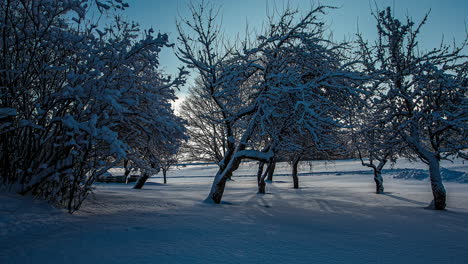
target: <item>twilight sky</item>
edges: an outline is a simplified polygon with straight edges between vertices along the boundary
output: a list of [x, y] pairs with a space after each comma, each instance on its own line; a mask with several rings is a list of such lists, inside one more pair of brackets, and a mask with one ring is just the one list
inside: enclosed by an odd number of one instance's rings
[[[372, 40], [376, 34], [375, 22], [370, 12], [371, 6], [374, 7], [374, 2], [382, 9], [389, 5], [393, 8], [396, 16], [402, 20], [407, 14], [417, 22], [431, 9], [428, 23], [424, 26], [420, 36], [420, 43], [423, 48], [431, 48], [437, 46], [443, 35], [446, 42], [451, 42], [455, 39], [458, 44], [466, 38], [468, 21], [468, 1], [459, 0], [353, 0], [321, 0], [321, 4], [336, 6], [340, 9], [330, 11], [326, 18], [336, 40], [353, 37], [359, 25], [359, 29], [367, 39]], [[157, 32], [168, 33], [171, 43], [176, 41], [176, 35], [175, 21], [178, 14], [184, 16], [188, 14], [187, 6], [188, 0], [127, 0], [130, 6], [125, 13], [128, 19], [139, 22], [143, 29], [153, 27]], [[276, 0], [210, 0], [215, 3], [221, 5], [222, 23], [227, 36], [235, 37], [237, 33], [244, 32], [246, 23], [249, 23], [249, 28], [260, 28], [267, 15], [267, 10], [271, 10], [275, 5], [281, 9], [288, 1]], [[174, 74], [180, 64], [177, 58], [167, 50], [161, 54], [161, 64], [167, 73]], [[305, 0], [289, 0], [291, 6], [306, 10], [317, 1]]]

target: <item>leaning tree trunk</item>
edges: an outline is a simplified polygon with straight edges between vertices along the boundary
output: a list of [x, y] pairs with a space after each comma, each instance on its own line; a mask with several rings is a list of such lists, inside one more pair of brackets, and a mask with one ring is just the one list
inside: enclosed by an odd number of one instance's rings
[[[233, 174], [233, 172], [237, 170], [243, 158], [245, 158], [248, 156], [237, 155], [231, 160], [223, 171], [219, 170], [217, 174], [211, 188], [210, 193], [205, 201], [208, 202], [213, 202], [219, 204], [221, 201], [224, 191], [227, 179]], [[245, 145], [240, 145], [238, 148], [239, 153], [245, 149]], [[265, 172], [259, 182], [264, 182], [266, 176]], [[269, 160], [270, 158], [265, 156], [261, 159], [265, 160]]]
[[210, 193], [205, 201], [211, 201], [217, 204], [221, 203], [221, 200], [225, 189], [226, 181], [231, 177], [233, 173], [239, 166], [242, 159], [240, 158], [233, 158], [228, 164], [224, 170], [219, 170], [216, 175], [210, 191]]
[[298, 158], [297, 158], [293, 161], [292, 168], [292, 174], [294, 189], [298, 189], [299, 188], [298, 171], [298, 164], [300, 159]]
[[446, 191], [443, 184], [440, 172], [440, 166], [439, 162], [440, 161], [435, 158], [429, 160], [429, 171], [432, 191], [434, 199], [432, 204], [435, 210], [444, 210], [446, 207]]
[[223, 177], [224, 171], [219, 170], [215, 177], [215, 181], [213, 184], [209, 195], [205, 201], [211, 201], [217, 204], [221, 203], [221, 201], [224, 191], [226, 183], [229, 177]]
[[162, 169], [163, 174], [163, 178], [164, 184], [167, 184], [167, 176], [166, 178], [167, 173], [167, 169]]
[[263, 173], [264, 165], [265, 163], [261, 161], [259, 163], [257, 174], [257, 181], [259, 182]]
[[[218, 171], [212, 184], [210, 192], [208, 196], [205, 200], [207, 202], [213, 202], [217, 204], [221, 203], [221, 201], [225, 188], [226, 182], [232, 175], [235, 170], [237, 170], [243, 157], [236, 156], [237, 153], [243, 151], [246, 147], [245, 142], [248, 142], [256, 126], [256, 122], [257, 114], [255, 114], [250, 121], [248, 126], [240, 140], [241, 144], [240, 142], [235, 151], [231, 153], [228, 151], [229, 153], [222, 163], [223, 165]], [[233, 142], [229, 143], [235, 146]]]
[[383, 179], [382, 175], [381, 170], [377, 169], [379, 168], [374, 168], [374, 180], [376, 184], [376, 194], [383, 194], [384, 192]]
[[268, 172], [267, 182], [268, 181], [273, 181], [273, 175], [275, 170], [276, 164], [276, 162], [272, 162], [270, 165]]
[[133, 189], [141, 189], [144, 185], [149, 177], [149, 174], [145, 172], [146, 173], [141, 173], [141, 174], [134, 186]]

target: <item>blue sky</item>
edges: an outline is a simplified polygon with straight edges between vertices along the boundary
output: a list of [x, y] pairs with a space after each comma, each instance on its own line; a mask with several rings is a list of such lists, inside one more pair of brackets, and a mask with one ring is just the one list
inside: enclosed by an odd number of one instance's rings
[[[431, 10], [428, 22], [423, 29], [421, 33], [420, 43], [423, 48], [428, 49], [438, 45], [443, 35], [447, 42], [455, 41], [460, 42], [466, 37], [466, 26], [468, 22], [468, 1], [458, 0], [360, 0], [322, 0], [321, 4], [336, 6], [340, 9], [330, 11], [326, 18], [335, 39], [352, 38], [357, 31], [359, 24], [359, 29], [367, 39], [372, 40], [376, 34], [375, 22], [370, 12], [375, 3], [382, 9], [389, 5], [393, 8], [396, 16], [403, 19], [407, 14], [417, 22], [423, 17], [425, 13]], [[125, 13], [128, 19], [139, 22], [143, 29], [152, 27], [157, 31], [169, 34], [170, 41], [176, 42], [176, 33], [175, 22], [178, 15], [184, 16], [188, 14], [187, 6], [188, 0], [127, 0], [130, 6]], [[288, 1], [274, 0], [211, 0], [211, 2], [221, 5], [223, 27], [227, 36], [234, 36], [238, 33], [243, 33], [247, 22], [250, 28], [260, 28], [267, 15], [267, 10], [277, 6], [280, 10]], [[168, 73], [174, 74], [180, 64], [177, 58], [167, 50], [161, 54], [161, 64]], [[317, 1], [308, 0], [288, 0], [291, 6], [306, 10]]]

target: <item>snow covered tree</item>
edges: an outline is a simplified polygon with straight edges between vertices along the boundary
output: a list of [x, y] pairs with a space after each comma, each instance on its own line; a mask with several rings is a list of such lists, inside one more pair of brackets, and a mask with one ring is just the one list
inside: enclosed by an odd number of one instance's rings
[[[22, 194], [30, 194], [42, 197], [54, 204], [66, 207], [71, 212], [78, 209], [92, 189], [92, 185], [96, 178], [122, 159], [128, 156], [138, 165], [145, 167], [148, 162], [140, 152], [142, 142], [137, 135], [150, 134], [160, 142], [177, 130], [183, 130], [173, 123], [166, 123], [174, 118], [169, 102], [175, 98], [173, 89], [183, 83], [182, 79], [169, 80], [158, 72], [158, 55], [162, 48], [169, 45], [167, 35], [161, 34], [155, 36], [152, 30], [142, 32], [137, 25], [123, 20], [117, 14], [128, 5], [120, 1], [65, 1], [3, 0], [0, 6], [0, 29], [2, 37], [0, 41], [0, 167], [1, 183], [10, 190]], [[110, 23], [106, 26], [98, 24], [99, 20], [87, 15], [91, 10], [106, 13]]]
[[[401, 137], [395, 133], [396, 129], [395, 124], [390, 122], [382, 122], [382, 114], [379, 109], [380, 105], [379, 102], [383, 87], [380, 87], [380, 82], [378, 78], [372, 78], [372, 73], [368, 72], [370, 77], [366, 84], [368, 93], [366, 99], [367, 103], [353, 108], [353, 115], [350, 122], [354, 125], [349, 129], [349, 143], [348, 153], [357, 153], [357, 157], [361, 160], [361, 165], [373, 169], [373, 176], [376, 187], [376, 193], [380, 194], [384, 193], [384, 187], [382, 173], [384, 166], [389, 162], [396, 162], [397, 155], [401, 155], [405, 149], [405, 144]], [[360, 44], [364, 43], [360, 35]]]
[[[318, 142], [328, 144], [328, 140], [321, 140], [328, 126], [344, 126], [343, 120], [349, 115], [340, 106], [347, 103], [354, 103], [359, 93], [354, 82], [356, 74], [349, 70], [349, 64], [343, 62], [346, 46], [333, 43], [323, 37], [325, 26], [318, 18], [328, 7], [320, 6], [306, 13], [301, 18], [298, 11], [287, 9], [277, 19], [269, 21], [271, 26], [252, 43], [244, 43], [242, 50], [225, 49], [222, 56], [215, 52], [220, 46], [216, 45], [219, 31], [214, 25], [213, 9], [207, 9], [202, 5], [197, 9], [192, 7], [193, 21], [187, 21], [185, 28], [191, 30], [194, 35], [190, 37], [179, 25], [179, 37], [180, 41], [179, 56], [189, 67], [196, 69], [204, 81], [206, 89], [218, 105], [227, 129], [232, 131], [233, 124], [241, 120], [244, 125], [239, 137], [234, 138], [232, 132], [228, 133], [228, 149], [215, 178], [207, 201], [220, 202], [226, 185], [226, 181], [238, 167], [241, 161], [247, 158], [269, 163], [273, 158], [276, 151], [280, 150], [282, 146], [291, 146], [287, 141], [287, 130], [293, 128], [308, 134]], [[264, 144], [257, 144], [257, 138], [268, 139]], [[232, 102], [233, 95], [237, 95], [243, 100]], [[202, 16], [203, 12], [208, 12], [208, 16]]]
[[[222, 129], [217, 133], [218, 141], [222, 143], [224, 155], [218, 165], [221, 171], [225, 170], [228, 163], [233, 157], [236, 147], [235, 141], [240, 137], [236, 135], [236, 124], [244, 117], [251, 114], [254, 109], [249, 104], [249, 95], [242, 92], [249, 89], [243, 89], [242, 85], [254, 72], [243, 64], [238, 63], [237, 58], [233, 57], [233, 48], [223, 41], [220, 27], [217, 23], [219, 10], [202, 1], [199, 5], [190, 4], [189, 8], [192, 14], [192, 20], [182, 19], [177, 24], [179, 38], [178, 56], [181, 61], [187, 64], [189, 68], [195, 69], [199, 75], [200, 89], [204, 90], [197, 93], [206, 98], [207, 103], [213, 103], [212, 107], [205, 109], [205, 117], [220, 119], [212, 120], [212, 124], [218, 124]], [[239, 80], [225, 85], [236, 78]], [[229, 75], [234, 72], [237, 75]]]
[[384, 166], [389, 162], [395, 162], [398, 154], [400, 154], [402, 149], [402, 143], [397, 136], [391, 136], [388, 134], [395, 130], [384, 127], [390, 123], [380, 123], [377, 127], [373, 127], [376, 116], [369, 113], [371, 120], [367, 119], [362, 120], [362, 127], [358, 127], [358, 132], [350, 134], [353, 138], [353, 146], [356, 150], [362, 165], [373, 169], [374, 181], [376, 185], [376, 194], [384, 194], [384, 187], [382, 173]]
[[163, 181], [165, 185], [167, 182], [167, 172], [174, 166], [179, 162], [180, 156], [181, 146], [187, 138], [179, 138], [179, 142], [174, 142], [174, 144], [168, 144], [169, 147], [163, 148], [158, 149], [158, 155], [157, 153], [160, 163], [160, 167], [162, 171], [163, 175]]
[[313, 143], [310, 138], [298, 135], [296, 135], [295, 141], [296, 145], [288, 151], [285, 155], [288, 161], [291, 166], [291, 174], [293, 181], [293, 188], [298, 190], [299, 186], [299, 182], [298, 173], [299, 162], [305, 157], [307, 153], [314, 150]]
[[167, 182], [167, 173], [173, 166], [177, 164], [178, 160], [177, 154], [167, 154], [163, 156], [162, 157], [161, 169], [163, 173], [163, 181], [165, 185]]
[[141, 171], [140, 176], [135, 185], [134, 188], [138, 189], [142, 188], [146, 181], [151, 175], [156, 174], [162, 169], [161, 167], [167, 157], [178, 153], [182, 142], [187, 139], [184, 120], [175, 115], [170, 102], [176, 99], [174, 89], [183, 83], [179, 78], [172, 81], [153, 69], [149, 69], [153, 71], [142, 72], [141, 76], [140, 85], [136, 86], [131, 91], [140, 96], [138, 104], [132, 105], [125, 122], [119, 122], [119, 130], [128, 144], [127, 158], [131, 159], [134, 167]]
[[446, 193], [440, 173], [440, 161], [455, 155], [464, 156], [463, 152], [467, 147], [467, 126], [468, 108], [466, 79], [467, 75], [467, 56], [463, 53], [466, 46], [466, 41], [460, 46], [449, 47], [443, 44], [436, 48], [423, 52], [418, 45], [418, 37], [422, 26], [427, 22], [427, 14], [420, 23], [416, 24], [408, 17], [404, 23], [394, 17], [389, 8], [374, 15], [377, 21], [378, 39], [375, 45], [371, 47], [364, 42], [362, 46], [362, 55], [368, 70], [376, 74], [382, 91], [376, 99], [380, 116], [377, 121], [391, 131], [381, 136], [393, 138], [400, 137], [411, 151], [411, 155], [415, 156], [428, 165], [432, 190], [434, 199], [431, 205], [434, 209], [443, 210], [446, 206]]

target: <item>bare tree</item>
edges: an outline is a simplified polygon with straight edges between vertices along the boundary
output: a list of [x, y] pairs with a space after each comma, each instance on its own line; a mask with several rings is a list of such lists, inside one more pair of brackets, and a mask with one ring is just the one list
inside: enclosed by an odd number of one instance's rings
[[165, 185], [167, 182], [167, 173], [172, 167], [178, 163], [179, 159], [179, 155], [180, 147], [179, 149], [175, 149], [175, 151], [171, 151], [166, 149], [159, 153], [161, 164], [161, 168], [163, 175], [163, 181]]
[[188, 129], [188, 134], [190, 138], [189, 142], [183, 147], [188, 159], [214, 162], [218, 164], [222, 161], [227, 149], [227, 139], [225, 132], [225, 128], [223, 124], [221, 115], [216, 104], [199, 81], [195, 86], [189, 89], [189, 93], [181, 105], [180, 116], [187, 121]]

